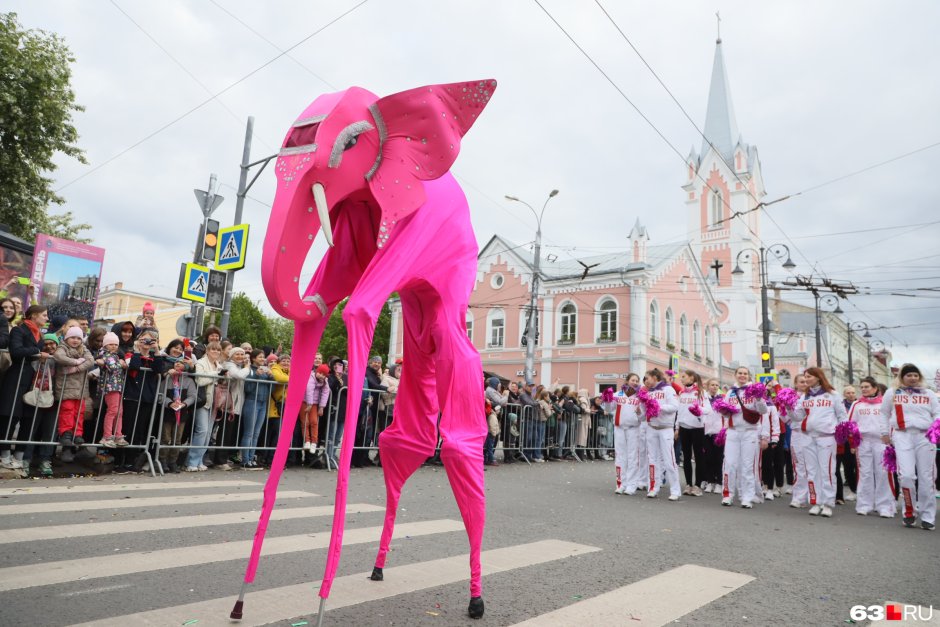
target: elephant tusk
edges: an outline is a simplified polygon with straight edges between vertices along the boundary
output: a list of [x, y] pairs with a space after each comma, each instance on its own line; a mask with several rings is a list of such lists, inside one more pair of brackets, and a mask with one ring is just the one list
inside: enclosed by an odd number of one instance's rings
[[315, 183], [312, 187], [312, 191], [320, 220], [322, 229], [327, 243], [330, 247], [334, 246], [332, 230], [327, 202], [324, 189], [321, 183]]

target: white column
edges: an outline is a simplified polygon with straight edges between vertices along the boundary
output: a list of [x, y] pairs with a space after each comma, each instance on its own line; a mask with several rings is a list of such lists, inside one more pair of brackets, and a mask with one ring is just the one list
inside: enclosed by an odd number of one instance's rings
[[647, 370], [647, 353], [646, 349], [649, 340], [648, 331], [649, 305], [647, 287], [640, 281], [633, 281], [630, 286], [630, 326], [629, 351], [630, 361], [629, 370], [642, 374]]
[[390, 324], [390, 334], [388, 364], [393, 364], [398, 356], [398, 342], [399, 328], [401, 316], [401, 302], [397, 301], [389, 305], [391, 317]]
[[541, 300], [540, 318], [542, 329], [540, 335], [541, 356], [537, 366], [538, 372], [537, 380], [543, 385], [548, 386], [552, 383], [552, 347], [554, 344], [554, 298], [551, 296], [544, 296]]

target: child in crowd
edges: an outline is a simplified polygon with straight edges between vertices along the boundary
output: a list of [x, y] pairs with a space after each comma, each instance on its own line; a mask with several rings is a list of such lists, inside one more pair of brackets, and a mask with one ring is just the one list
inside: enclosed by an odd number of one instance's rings
[[83, 431], [84, 400], [87, 395], [87, 372], [95, 366], [94, 358], [83, 343], [84, 337], [81, 328], [76, 325], [69, 328], [65, 334], [64, 343], [58, 347], [53, 357], [57, 365], [55, 377], [54, 392], [55, 397], [60, 403], [58, 432], [60, 444], [66, 449], [84, 444]]
[[330, 389], [327, 379], [330, 371], [328, 365], [320, 363], [311, 374], [307, 386], [302, 410], [304, 443], [304, 450], [314, 453], [318, 451], [318, 434], [319, 421], [323, 416], [327, 409], [330, 397]]
[[119, 339], [116, 333], [109, 332], [104, 335], [102, 347], [99, 351], [97, 362], [101, 373], [100, 377], [99, 388], [103, 394], [106, 407], [106, 411], [104, 419], [104, 432], [100, 444], [109, 448], [128, 445], [122, 430], [122, 396], [127, 363], [123, 355], [119, 353]]

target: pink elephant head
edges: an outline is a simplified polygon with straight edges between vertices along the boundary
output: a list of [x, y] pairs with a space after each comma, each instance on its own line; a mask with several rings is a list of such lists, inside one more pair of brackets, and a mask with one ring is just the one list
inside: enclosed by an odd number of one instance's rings
[[271, 304], [282, 316], [304, 323], [325, 314], [325, 303], [314, 294], [300, 296], [298, 289], [300, 271], [317, 231], [322, 228], [328, 243], [333, 246], [333, 228], [340, 210], [364, 210], [359, 205], [378, 206], [382, 214], [374, 246], [381, 250], [398, 222], [425, 203], [424, 181], [435, 180], [447, 172], [458, 155], [461, 140], [492, 96], [497, 82], [489, 80], [420, 87], [379, 99], [367, 90], [355, 87], [317, 98], [294, 123], [284, 141], [276, 163], [278, 185], [265, 240], [262, 265], [262, 281]]

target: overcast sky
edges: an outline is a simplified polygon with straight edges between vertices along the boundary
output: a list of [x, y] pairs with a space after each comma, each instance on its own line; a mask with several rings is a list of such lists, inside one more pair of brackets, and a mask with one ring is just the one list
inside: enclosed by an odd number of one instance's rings
[[[422, 85], [495, 77], [500, 83], [494, 98], [465, 140], [454, 171], [467, 192], [481, 246], [495, 231], [520, 244], [533, 240], [535, 220], [524, 206], [502, 199], [508, 193], [539, 207], [552, 188], [561, 190], [546, 210], [543, 251], [567, 258], [611, 251], [622, 245], [637, 216], [647, 225], [654, 244], [685, 239], [684, 165], [670, 144], [684, 157], [702, 138], [594, 1], [541, 0], [543, 5], [669, 141], [663, 141], [533, 0], [485, 0], [470, 2], [368, 1], [317, 34], [310, 35], [359, 3], [350, 0], [306, 2], [250, 1], [15, 0], [4, 4], [28, 27], [58, 32], [75, 54], [73, 86], [85, 110], [75, 119], [90, 166], [64, 160], [55, 177], [71, 211], [91, 225], [94, 243], [107, 249], [103, 284], [123, 281], [129, 289], [172, 295], [180, 263], [191, 257], [200, 215], [191, 189], [207, 187], [209, 173], [218, 173], [226, 200], [214, 217], [231, 223], [246, 116], [255, 115], [254, 159], [273, 153], [296, 116], [319, 94], [358, 85], [383, 95]], [[930, 0], [902, 2], [606, 2], [602, 5], [699, 126], [703, 127], [719, 9], [725, 59], [740, 131], [760, 152], [768, 199], [804, 192], [768, 209], [775, 222], [763, 218], [764, 242], [790, 242], [799, 273], [848, 280], [879, 294], [855, 296], [844, 308], [850, 320], [900, 328], [873, 332], [893, 348], [897, 360], [916, 360], [930, 379], [940, 364], [940, 237], [938, 202], [940, 144], [940, 4]], [[244, 216], [252, 226], [248, 268], [238, 274], [236, 288], [261, 301], [260, 248], [275, 181], [270, 167], [252, 188]], [[918, 298], [883, 295], [891, 288], [938, 287]], [[839, 181], [833, 180], [933, 144], [925, 150]], [[319, 237], [308, 272], [324, 248]], [[784, 270], [774, 267], [770, 278], [784, 279]], [[272, 59], [306, 38], [287, 55]]]

